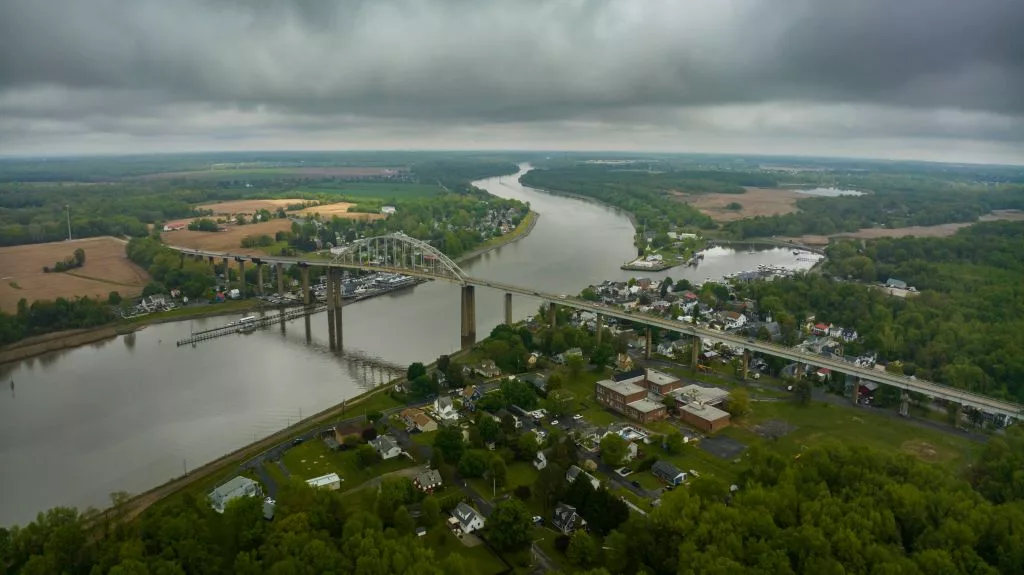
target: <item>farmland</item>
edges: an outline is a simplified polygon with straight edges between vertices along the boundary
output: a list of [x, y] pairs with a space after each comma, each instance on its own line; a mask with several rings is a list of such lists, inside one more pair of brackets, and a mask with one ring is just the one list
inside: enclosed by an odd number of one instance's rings
[[[678, 191], [672, 193], [677, 200], [687, 203], [719, 223], [755, 217], [790, 213], [798, 211], [796, 200], [809, 197], [793, 190], [770, 188], [759, 188], [748, 187], [743, 194], [712, 193], [708, 194], [690, 194]], [[727, 209], [728, 205], [735, 202], [741, 205], [743, 209], [735, 210]]]
[[250, 199], [226, 201], [210, 204], [201, 204], [196, 206], [197, 209], [211, 210], [217, 215], [250, 214], [264, 209], [273, 212], [279, 208], [283, 208], [289, 205], [299, 204], [309, 200], [297, 199], [287, 199]]
[[[146, 272], [128, 260], [123, 241], [110, 237], [98, 237], [87, 239], [16, 246], [0, 248], [0, 310], [11, 313], [17, 309], [17, 302], [24, 297], [29, 302], [42, 299], [50, 300], [60, 297], [90, 296], [106, 299], [111, 291], [117, 291], [123, 296], [134, 296], [140, 294], [150, 278]], [[86, 259], [83, 267], [62, 273], [43, 273], [42, 268], [71, 255], [79, 247], [85, 251]]]
[[314, 214], [319, 214], [324, 219], [330, 219], [336, 216], [341, 218], [350, 219], [362, 219], [367, 220], [380, 219], [386, 217], [382, 214], [378, 213], [369, 213], [351, 212], [348, 210], [356, 204], [345, 202], [332, 203], [320, 205], [293, 212], [288, 212], [292, 215], [304, 216]]
[[264, 254], [262, 250], [255, 248], [240, 248], [242, 237], [266, 235], [273, 237], [279, 231], [290, 231], [292, 222], [287, 219], [275, 219], [268, 222], [238, 226], [236, 225], [228, 226], [227, 231], [221, 232], [207, 232], [183, 230], [163, 234], [163, 241], [169, 245], [194, 249], [255, 255]]

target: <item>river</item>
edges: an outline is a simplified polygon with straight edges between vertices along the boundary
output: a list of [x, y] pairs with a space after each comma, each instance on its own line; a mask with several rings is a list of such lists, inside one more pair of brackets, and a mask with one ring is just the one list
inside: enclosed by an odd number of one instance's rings
[[[456, 285], [433, 281], [405, 291], [344, 307], [344, 354], [341, 358], [327, 350], [327, 323], [323, 313], [311, 317], [309, 342], [303, 319], [248, 335], [230, 336], [179, 349], [174, 342], [194, 330], [219, 325], [238, 318], [225, 317], [154, 325], [127, 336], [0, 367], [0, 525], [28, 523], [39, 511], [58, 505], [105, 507], [112, 491], [141, 492], [311, 414], [357, 394], [388, 378], [375, 364], [390, 364], [393, 369], [457, 350], [460, 342], [460, 292]], [[541, 215], [531, 235], [461, 265], [469, 275], [533, 287], [552, 293], [576, 293], [591, 283], [640, 275], [699, 281], [768, 264], [807, 268], [814, 262], [798, 262], [789, 249], [770, 249], [751, 253], [715, 247], [698, 268], [679, 268], [656, 273], [626, 272], [618, 267], [635, 255], [631, 222], [621, 211], [595, 203], [545, 193], [518, 185], [518, 174], [473, 183], [495, 195], [527, 202]], [[477, 334], [482, 339], [503, 319], [502, 293], [477, 289]], [[513, 300], [516, 319], [536, 312], [540, 302], [526, 298]]]

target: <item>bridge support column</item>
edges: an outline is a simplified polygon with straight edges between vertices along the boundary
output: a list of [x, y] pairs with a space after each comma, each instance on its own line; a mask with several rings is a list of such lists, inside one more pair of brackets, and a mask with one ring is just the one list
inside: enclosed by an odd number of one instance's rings
[[339, 269], [335, 269], [334, 291], [333, 295], [335, 303], [335, 329], [337, 342], [336, 346], [339, 353], [343, 348], [343, 296], [342, 271]]
[[476, 336], [475, 297], [475, 286], [469, 285], [462, 286], [461, 297], [461, 345], [463, 349], [468, 348], [475, 344]]
[[282, 263], [277, 263], [275, 266], [276, 277], [277, 283], [277, 294], [283, 297], [285, 292], [284, 291], [284, 267]]
[[551, 328], [557, 327], [557, 307], [554, 302], [550, 302], [549, 305], [548, 316], [549, 314], [549, 324]]
[[859, 378], [847, 376], [845, 376], [848, 380], [852, 380], [852, 383], [850, 393], [853, 404], [855, 405], [859, 404], [860, 384]]
[[744, 381], [748, 378], [749, 368], [750, 353], [749, 349], [744, 349], [742, 360], [742, 367], [741, 376]]
[[336, 349], [335, 314], [335, 303], [333, 295], [334, 283], [334, 270], [328, 267], [326, 275], [326, 297], [327, 315], [329, 338], [329, 347], [332, 351]]
[[230, 289], [231, 284], [230, 279], [230, 270], [229, 259], [225, 257], [223, 261], [224, 287], [226, 291]]
[[652, 329], [648, 326], [646, 330], [646, 338], [645, 355], [645, 359], [650, 360], [652, 356], [652, 344], [653, 340], [652, 335]]
[[257, 264], [257, 292], [260, 296], [264, 295], [264, 283], [263, 264]]
[[311, 344], [311, 319], [310, 314], [308, 311], [304, 314], [305, 332], [305, 337], [307, 345]]
[[505, 324], [511, 326], [512, 324], [512, 293], [506, 292], [504, 300], [504, 310]]
[[238, 287], [242, 299], [247, 298], [246, 287], [245, 268], [245, 264], [244, 260], [240, 259], [238, 261], [239, 278]]
[[304, 305], [309, 306], [311, 302], [310, 292], [309, 275], [309, 267], [307, 266], [301, 268], [301, 275], [302, 287], [303, 301]]
[[596, 346], [600, 346], [602, 337], [603, 327], [603, 314], [597, 314], [596, 317], [596, 331], [595, 329], [596, 341], [595, 339]]
[[899, 411], [900, 415], [905, 417], [909, 415], [909, 393], [905, 390], [901, 390], [901, 402]]
[[702, 344], [700, 336], [693, 336], [691, 346], [691, 370], [696, 371], [699, 362], [701, 351]]

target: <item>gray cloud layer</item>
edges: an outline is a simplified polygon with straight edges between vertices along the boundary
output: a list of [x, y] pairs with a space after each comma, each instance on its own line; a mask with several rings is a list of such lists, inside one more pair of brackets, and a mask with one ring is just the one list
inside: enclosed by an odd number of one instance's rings
[[564, 147], [585, 134], [594, 148], [651, 147], [700, 150], [702, 141], [732, 141], [738, 152], [767, 140], [807, 141], [810, 153], [829, 140], [855, 139], [873, 143], [861, 154], [886, 155], [914, 141], [965, 140], [998, 161], [1024, 157], [1024, 5], [1020, 0], [854, 0], [675, 0], [517, 0], [378, 0], [333, 2], [313, 0], [0, 0], [0, 152], [116, 151], [119, 140], [126, 149], [193, 148], [256, 147], [355, 147], [369, 135], [391, 147], [448, 146], [517, 139], [532, 147]]

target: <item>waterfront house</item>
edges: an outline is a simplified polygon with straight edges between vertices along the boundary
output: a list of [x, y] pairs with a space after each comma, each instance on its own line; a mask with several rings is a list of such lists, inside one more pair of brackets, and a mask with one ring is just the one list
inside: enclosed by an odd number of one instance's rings
[[501, 371], [493, 360], [486, 359], [477, 364], [473, 369], [474, 373], [486, 379], [490, 379], [501, 375]]
[[421, 432], [437, 431], [437, 423], [423, 412], [420, 408], [407, 408], [401, 412], [400, 417], [409, 429], [415, 429]]
[[260, 495], [260, 486], [256, 481], [242, 476], [236, 476], [236, 477], [221, 485], [212, 490], [208, 495], [208, 500], [215, 511], [219, 513], [223, 513], [227, 504], [233, 500], [244, 497], [254, 497]]
[[332, 473], [313, 478], [306, 481], [308, 485], [314, 488], [324, 488], [330, 490], [336, 490], [340, 489], [341, 478], [339, 477], [337, 473]]
[[906, 282], [893, 278], [889, 278], [886, 283], [886, 287], [898, 289], [905, 290], [909, 287]]

